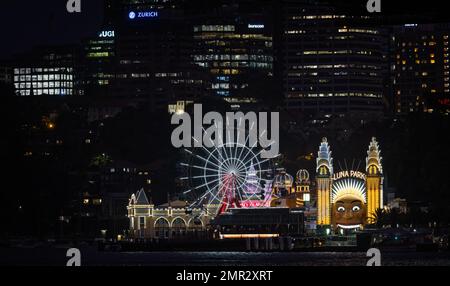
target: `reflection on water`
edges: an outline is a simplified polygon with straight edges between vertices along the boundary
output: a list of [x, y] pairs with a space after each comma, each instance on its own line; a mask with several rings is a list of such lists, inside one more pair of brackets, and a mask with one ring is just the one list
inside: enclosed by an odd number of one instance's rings
[[[185, 251], [179, 252], [99, 252], [95, 247], [81, 247], [82, 265], [106, 265], [117, 266], [124, 265], [181, 266], [229, 266], [240, 265], [265, 266], [364, 266], [368, 260], [364, 252], [277, 252], [267, 253], [225, 252], [189, 252]], [[67, 248], [46, 248], [6, 248], [0, 249], [0, 265], [65, 265], [67, 259], [65, 255]], [[382, 252], [382, 265], [389, 266], [395, 265], [434, 266], [450, 266], [450, 253], [423, 253], [410, 251], [406, 252]]]

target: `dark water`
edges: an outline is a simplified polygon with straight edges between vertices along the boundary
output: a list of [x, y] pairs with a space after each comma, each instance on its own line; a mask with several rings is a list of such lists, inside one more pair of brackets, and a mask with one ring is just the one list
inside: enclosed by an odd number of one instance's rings
[[[174, 252], [99, 252], [95, 247], [81, 247], [81, 264], [85, 266], [119, 266], [126, 265], [161, 266], [268, 266], [365, 266], [368, 259], [364, 252], [285, 252], [259, 253], [237, 252], [190, 252], [186, 251]], [[43, 265], [65, 266], [67, 259], [66, 254], [67, 248], [43, 247], [39, 248], [0, 248], [0, 265]], [[419, 252], [409, 251], [395, 252], [391, 251], [387, 252], [381, 251], [381, 265], [386, 266], [450, 266], [450, 253], [434, 252]]]

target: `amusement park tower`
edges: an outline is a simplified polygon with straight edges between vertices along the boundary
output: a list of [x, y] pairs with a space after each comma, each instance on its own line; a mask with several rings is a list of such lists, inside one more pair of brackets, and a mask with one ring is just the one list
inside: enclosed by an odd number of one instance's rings
[[316, 173], [317, 187], [317, 224], [321, 226], [330, 226], [335, 230], [339, 228], [343, 229], [352, 230], [363, 228], [365, 225], [373, 223], [374, 215], [376, 210], [383, 207], [383, 172], [381, 162], [380, 149], [375, 137], [372, 137], [367, 153], [365, 171], [361, 172], [357, 170], [344, 170], [337, 172], [333, 172], [333, 162], [329, 145], [326, 138], [323, 138], [318, 152]]
[[333, 168], [333, 160], [331, 156], [330, 146], [329, 145], [326, 138], [323, 138], [321, 144], [319, 148], [317, 162], [316, 172], [317, 186], [317, 198], [318, 210], [317, 225], [330, 225], [331, 221], [331, 213], [330, 215], [331, 203], [330, 199], [331, 197], [331, 191]]
[[383, 192], [382, 188], [383, 184], [383, 173], [381, 161], [379, 145], [375, 137], [372, 137], [367, 153], [366, 162], [366, 171], [367, 177], [366, 181], [367, 197], [367, 203], [368, 223], [373, 223], [373, 216], [377, 208], [383, 208]]

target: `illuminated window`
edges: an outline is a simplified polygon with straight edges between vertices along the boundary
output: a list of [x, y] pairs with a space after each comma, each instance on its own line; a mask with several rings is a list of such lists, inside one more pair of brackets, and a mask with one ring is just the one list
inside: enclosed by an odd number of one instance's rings
[[101, 205], [102, 201], [101, 199], [93, 199], [93, 204], [96, 205]]

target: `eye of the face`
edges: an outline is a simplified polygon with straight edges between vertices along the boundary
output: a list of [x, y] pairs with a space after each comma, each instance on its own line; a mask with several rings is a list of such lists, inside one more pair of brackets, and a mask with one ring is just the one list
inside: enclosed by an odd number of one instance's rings
[[339, 206], [337, 209], [338, 212], [344, 212], [345, 210], [346, 209], [342, 206]]
[[353, 206], [352, 211], [355, 212], [359, 211], [360, 209], [360, 207], [358, 206]]

